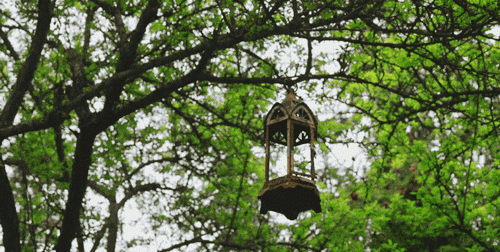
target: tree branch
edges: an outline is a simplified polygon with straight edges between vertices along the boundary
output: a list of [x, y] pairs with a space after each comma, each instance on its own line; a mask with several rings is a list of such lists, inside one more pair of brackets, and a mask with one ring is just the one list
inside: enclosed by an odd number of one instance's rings
[[98, 231], [95, 237], [95, 240], [93, 245], [90, 251], [91, 252], [95, 252], [99, 246], [101, 240], [104, 236], [108, 227], [108, 223], [107, 219], [105, 219], [104, 224], [101, 228], [102, 229]]
[[157, 252], [166, 252], [181, 248], [181, 247], [189, 245], [194, 243], [203, 242], [203, 240], [201, 238], [197, 237], [190, 240], [187, 240], [183, 242], [176, 244], [166, 249], [164, 249]]
[[52, 5], [50, 0], [40, 0], [38, 3], [38, 14], [37, 25], [34, 36], [33, 36], [28, 56], [22, 66], [17, 77], [17, 79], [9, 96], [10, 97], [0, 115], [0, 125], [3, 126], [11, 125], [18, 111], [23, 99], [25, 93], [31, 84], [35, 72], [43, 49], [50, 26], [52, 9]]
[[[95, 192], [104, 197], [110, 202], [115, 201], [115, 199], [114, 195], [110, 195], [106, 190], [108, 188], [105, 186], [99, 185], [96, 181], [92, 180], [89, 179], [87, 182], [87, 186], [94, 190]], [[105, 187], [106, 189], [104, 189]]]
[[[158, 0], [150, 0], [147, 5], [141, 16], [137, 25], [134, 31], [130, 35], [130, 39], [128, 43], [123, 43], [126, 42], [122, 40], [123, 44], [121, 44], [119, 49], [120, 53], [120, 56], [116, 66], [116, 72], [121, 72], [126, 70], [130, 68], [133, 64], [136, 59], [137, 49], [143, 37], [147, 27], [150, 23], [157, 19], [157, 13], [159, 6]], [[123, 90], [125, 83], [124, 81], [120, 82], [121, 83], [116, 83], [112, 86], [110, 91], [106, 94], [106, 98], [104, 106], [104, 111], [111, 110], [117, 104], [120, 95]], [[115, 18], [120, 15], [120, 11], [115, 13]]]
[[173, 188], [160, 185], [162, 184], [156, 183], [146, 183], [148, 184], [139, 185], [135, 186], [132, 190], [128, 191], [125, 196], [117, 205], [118, 209], [119, 209], [124, 206], [125, 203], [131, 198], [137, 194], [143, 192], [157, 190], [155, 189], [170, 190], [176, 192], [182, 192], [186, 190], [186, 188], [185, 187]]
[[72, 241], [75, 237], [79, 220], [80, 212], [87, 185], [89, 167], [91, 163], [92, 149], [97, 132], [91, 128], [84, 128], [80, 127], [81, 131], [76, 144], [76, 149], [74, 155], [74, 160], [72, 170], [71, 179], [66, 206], [64, 213], [62, 229], [55, 250], [59, 252], [65, 252], [70, 251]]
[[141, 170], [145, 167], [151, 164], [156, 163], [168, 162], [177, 163], [180, 159], [176, 157], [170, 158], [172, 157], [164, 157], [160, 159], [151, 160], [140, 165], [136, 168], [124, 178], [124, 181], [126, 181], [130, 179], [130, 178]]
[[0, 28], [0, 37], [3, 41], [11, 55], [14, 59], [16, 61], [20, 60], [18, 53], [16, 52], [9, 39], [8, 38], [7, 34]]
[[[6, 103], [0, 115], [0, 127], [11, 126], [14, 119], [22, 103], [24, 96], [30, 85], [34, 76], [46, 38], [48, 32], [50, 27], [52, 8], [50, 0], [39, 0], [38, 5], [38, 14], [36, 30], [31, 42], [29, 53], [18, 74], [17, 79], [9, 96], [10, 97]], [[0, 221], [3, 231], [3, 241], [6, 251], [11, 251], [16, 252], [20, 251], [20, 242], [19, 223], [11, 186], [3, 164], [0, 164], [0, 197], [2, 200], [2, 204], [0, 204]], [[0, 137], [0, 144], [6, 138]], [[9, 41], [3, 39], [5, 43]]]

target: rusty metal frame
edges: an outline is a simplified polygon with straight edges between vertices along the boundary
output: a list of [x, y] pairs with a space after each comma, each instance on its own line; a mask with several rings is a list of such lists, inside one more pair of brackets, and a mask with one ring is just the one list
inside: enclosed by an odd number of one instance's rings
[[[297, 101], [293, 90], [289, 89], [286, 97], [282, 103], [275, 103], [264, 119], [265, 141], [265, 181], [263, 189], [260, 191], [258, 197], [261, 201], [261, 206], [260, 213], [265, 214], [269, 211], [275, 211], [279, 213], [284, 214], [287, 218], [292, 220], [296, 219], [299, 213], [304, 211], [313, 210], [317, 213], [321, 212], [319, 192], [314, 181], [316, 177], [314, 162], [315, 153], [314, 144], [316, 138], [318, 121], [310, 109], [305, 103]], [[270, 180], [270, 148], [271, 142], [278, 144], [287, 146], [287, 175]], [[310, 174], [294, 171], [294, 147], [303, 144], [309, 144], [310, 148]], [[295, 112], [302, 113], [297, 109], [304, 109], [306, 114], [305, 118], [295, 115]], [[279, 132], [286, 139], [280, 138], [274, 138], [274, 134]], [[279, 108], [283, 113], [275, 114]], [[306, 135], [303, 139], [301, 136], [303, 131]], [[276, 115], [282, 116], [276, 118]]]
[[[316, 176], [314, 161], [315, 154], [314, 147], [317, 131], [317, 119], [305, 102], [299, 102], [295, 97], [295, 95], [292, 89], [288, 89], [287, 96], [282, 103], [275, 103], [264, 119], [265, 141], [266, 154], [265, 163], [265, 182], [269, 181], [270, 165], [270, 148], [271, 142], [282, 144], [286, 144], [283, 142], [278, 142], [275, 140], [271, 140], [272, 137], [270, 133], [272, 126], [277, 127], [276, 124], [286, 122], [286, 131], [287, 161], [287, 176], [299, 175], [302, 176], [310, 177], [313, 184]], [[309, 137], [311, 170], [309, 174], [294, 172], [294, 147], [296, 146], [295, 139], [296, 135], [294, 131], [295, 125], [299, 125], [303, 127], [309, 128], [308, 137]], [[295, 112], [299, 109], [305, 109], [306, 113], [308, 114], [309, 120], [295, 115]], [[277, 118], [270, 119], [278, 108], [283, 112], [284, 116]], [[284, 132], [273, 127], [273, 132]], [[303, 142], [298, 145], [305, 144]]]

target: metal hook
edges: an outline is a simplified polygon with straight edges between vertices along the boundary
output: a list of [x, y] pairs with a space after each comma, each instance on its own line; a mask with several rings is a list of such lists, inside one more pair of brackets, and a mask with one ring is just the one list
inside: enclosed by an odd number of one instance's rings
[[289, 78], [291, 77], [285, 77], [285, 80], [283, 84], [285, 88], [287, 91], [288, 92], [289, 90], [293, 90], [295, 93], [297, 90], [296, 82], [295, 84], [293, 81]]

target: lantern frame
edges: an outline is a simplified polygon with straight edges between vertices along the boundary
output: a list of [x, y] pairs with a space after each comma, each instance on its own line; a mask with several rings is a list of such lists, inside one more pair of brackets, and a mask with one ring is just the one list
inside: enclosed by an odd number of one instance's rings
[[[258, 198], [261, 199], [261, 214], [265, 214], [269, 210], [278, 212], [284, 214], [289, 219], [297, 219], [298, 213], [311, 209], [318, 213], [321, 212], [319, 193], [315, 183], [316, 176], [314, 162], [315, 151], [314, 144], [316, 138], [318, 121], [307, 104], [296, 99], [294, 91], [290, 88], [288, 88], [286, 97], [282, 103], [275, 103], [264, 119], [265, 141], [266, 154], [265, 163], [265, 181], [263, 189], [260, 192]], [[287, 146], [287, 175], [271, 180], [269, 179], [270, 147], [271, 143]], [[295, 171], [294, 148], [297, 146], [308, 143], [310, 146], [310, 174]]]

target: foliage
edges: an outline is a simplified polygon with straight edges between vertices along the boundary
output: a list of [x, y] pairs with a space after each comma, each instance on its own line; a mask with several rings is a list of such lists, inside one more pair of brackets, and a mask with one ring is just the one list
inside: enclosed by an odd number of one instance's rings
[[[292, 0], [184, 1], [30, 0], [0, 2], [0, 75], [1, 89], [0, 138], [3, 142], [0, 177], [0, 220], [5, 251], [71, 251], [72, 244], [79, 251], [112, 251], [129, 249], [167, 251], [197, 250], [202, 251], [444, 251], [498, 251], [500, 226], [498, 212], [500, 189], [498, 139], [500, 80], [498, 23], [500, 11], [497, 1], [474, 1]], [[272, 215], [259, 215], [257, 196], [263, 184], [263, 140], [262, 119], [272, 103], [283, 98], [282, 86], [291, 82], [307, 104], [314, 104], [320, 119], [317, 158], [324, 161], [317, 169], [323, 212], [318, 214], [303, 213], [295, 223], [287, 225], [275, 221]], [[334, 164], [332, 148], [343, 143], [345, 147], [360, 146], [368, 159], [367, 165]], [[140, 235], [130, 236], [131, 230], [141, 230]], [[130, 219], [131, 210], [138, 216]]]

